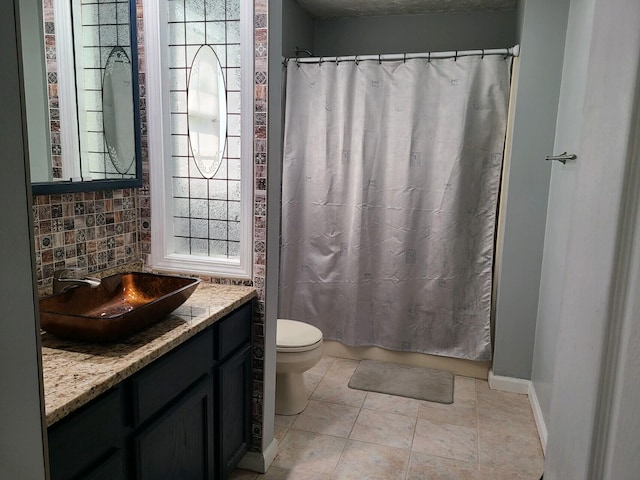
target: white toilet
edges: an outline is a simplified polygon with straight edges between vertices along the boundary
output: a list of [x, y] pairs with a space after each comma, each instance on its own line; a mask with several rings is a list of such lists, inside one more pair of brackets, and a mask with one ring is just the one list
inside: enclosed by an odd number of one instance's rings
[[294, 415], [300, 413], [307, 405], [307, 396], [303, 377], [303, 373], [317, 364], [322, 357], [323, 349], [323, 335], [321, 330], [314, 326], [298, 321], [283, 319], [277, 319], [276, 348], [276, 398], [275, 413], [281, 415]]

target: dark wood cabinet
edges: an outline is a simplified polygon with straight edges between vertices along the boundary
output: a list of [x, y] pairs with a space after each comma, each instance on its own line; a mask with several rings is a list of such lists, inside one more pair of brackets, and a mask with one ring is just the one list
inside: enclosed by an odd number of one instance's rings
[[185, 480], [226, 479], [248, 450], [251, 436], [251, 343], [252, 303], [247, 303], [83, 407], [51, 427], [48, 431], [51, 480], [91, 479], [96, 480], [134, 479], [139, 480], [175, 479]]
[[136, 463], [136, 479], [141, 480], [155, 480], [159, 479], [174, 480], [192, 479], [197, 480], [214, 480], [214, 460], [213, 385], [212, 377], [208, 375], [185, 393], [157, 419], [134, 437], [134, 456]]
[[218, 440], [219, 446], [218, 451], [220, 456], [217, 460], [219, 478], [225, 478], [230, 475], [249, 447], [251, 436], [250, 414], [251, 410], [251, 347], [247, 345], [221, 364], [218, 370], [218, 391], [223, 392], [220, 400], [217, 419], [219, 436]]

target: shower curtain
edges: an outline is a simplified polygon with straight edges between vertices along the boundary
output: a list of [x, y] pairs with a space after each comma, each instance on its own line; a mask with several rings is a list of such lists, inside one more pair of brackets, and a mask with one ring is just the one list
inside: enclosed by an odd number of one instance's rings
[[479, 55], [449, 59], [303, 63], [289, 62], [287, 69], [283, 175], [282, 232], [279, 317], [299, 320], [318, 326], [326, 337], [353, 346], [377, 346], [399, 351], [419, 352], [475, 360], [491, 359], [490, 317], [495, 225], [507, 118], [511, 57]]

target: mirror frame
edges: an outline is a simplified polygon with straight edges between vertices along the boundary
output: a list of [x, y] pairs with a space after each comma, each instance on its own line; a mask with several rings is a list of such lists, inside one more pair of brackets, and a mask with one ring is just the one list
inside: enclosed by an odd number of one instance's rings
[[[135, 152], [136, 157], [135, 166], [136, 177], [129, 179], [105, 179], [75, 182], [69, 181], [35, 182], [31, 183], [32, 195], [40, 195], [85, 192], [131, 188], [139, 188], [143, 186], [142, 170], [141, 127], [140, 108], [138, 48], [136, 0], [129, 0], [129, 11], [132, 77], [134, 126]], [[52, 134], [48, 130], [47, 135]]]

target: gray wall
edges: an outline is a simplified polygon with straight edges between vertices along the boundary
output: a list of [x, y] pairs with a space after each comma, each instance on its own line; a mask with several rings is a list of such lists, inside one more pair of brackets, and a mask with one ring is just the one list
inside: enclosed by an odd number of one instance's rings
[[30, 221], [31, 203], [26, 148], [27, 144], [19, 69], [19, 44], [16, 30], [17, 18], [13, 0], [0, 2], [0, 82], [3, 98], [0, 113], [0, 143], [3, 147], [2, 161], [3, 165], [0, 181], [0, 259], [0, 299], [2, 306], [0, 321], [0, 445], [0, 478], [37, 480], [45, 478], [45, 456], [46, 443], [42, 418], [43, 402], [39, 348], [39, 332], [36, 311], [36, 295], [34, 277], [32, 225]]
[[[280, 29], [282, 33], [282, 56], [289, 57], [294, 57], [296, 47], [303, 49], [309, 50], [313, 52], [314, 46], [314, 18], [299, 6], [296, 0], [282, 0], [282, 25], [287, 26]], [[270, 13], [271, 15], [274, 7], [270, 4]]]
[[[569, 224], [572, 214], [572, 195], [574, 190], [577, 162], [569, 162], [565, 165], [554, 164], [552, 168], [548, 209], [537, 318], [532, 377], [533, 384], [545, 423], [549, 424], [556, 360], [556, 346], [564, 296], [565, 264], [569, 246]], [[555, 138], [554, 152], [578, 152], [580, 147], [580, 133], [587, 77], [587, 69], [595, 0], [572, 1], [570, 6]]]
[[516, 42], [517, 14], [515, 10], [467, 13], [444, 13], [424, 15], [358, 17], [327, 19], [317, 19], [315, 25], [314, 55], [322, 56], [418, 52], [459, 50], [512, 47]]
[[504, 237], [499, 264], [495, 325], [495, 344], [493, 370], [496, 375], [530, 379], [531, 375], [548, 196], [551, 165], [543, 159], [553, 151], [567, 21], [569, 0], [529, 0], [519, 5], [524, 8], [521, 44], [520, 69], [513, 125], [512, 150], [502, 215]]

